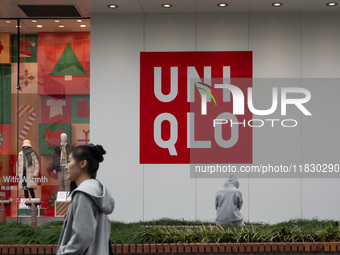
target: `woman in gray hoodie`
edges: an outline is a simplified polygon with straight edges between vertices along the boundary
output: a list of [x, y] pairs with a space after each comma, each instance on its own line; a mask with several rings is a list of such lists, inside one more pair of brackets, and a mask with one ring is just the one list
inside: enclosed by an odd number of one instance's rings
[[114, 200], [107, 188], [96, 179], [96, 174], [99, 167], [99, 163], [103, 161], [103, 155], [107, 153], [102, 146], [90, 144], [79, 146], [74, 148], [69, 156], [69, 162], [65, 169], [69, 180], [73, 185], [73, 191], [71, 186], [71, 196], [72, 200], [63, 224], [63, 228], [58, 245], [57, 255], [81, 255], [85, 254], [92, 255], [96, 254], [105, 255], [109, 255], [109, 250], [110, 222], [108, 218], [108, 214], [112, 213], [114, 208]]

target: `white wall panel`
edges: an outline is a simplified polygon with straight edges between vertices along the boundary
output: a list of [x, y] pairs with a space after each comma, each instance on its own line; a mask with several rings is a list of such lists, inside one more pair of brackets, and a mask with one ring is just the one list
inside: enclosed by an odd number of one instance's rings
[[[275, 112], [269, 115], [262, 116], [253, 114], [253, 119], [261, 119], [264, 123], [263, 127], [253, 128], [253, 155], [255, 164], [268, 163], [279, 165], [281, 164], [296, 163], [300, 162], [301, 154], [301, 112], [296, 106], [287, 106], [286, 115], [282, 115], [281, 102], [281, 92], [284, 87], [300, 87], [300, 79], [291, 79], [271, 78], [265, 79], [255, 78], [253, 81], [253, 104], [256, 109], [261, 110], [265, 110], [270, 109], [273, 103], [272, 94], [275, 87], [277, 90], [277, 107]], [[298, 123], [296, 127], [284, 127], [284, 125], [295, 125], [291, 122], [281, 122], [288, 119], [294, 119]], [[268, 121], [265, 119], [274, 119], [275, 121]], [[254, 123], [255, 125], [259, 125], [259, 123]], [[293, 96], [288, 95], [289, 98]]]
[[[313, 78], [303, 80], [303, 86], [311, 92], [312, 98], [308, 104], [308, 108], [313, 115], [309, 117], [307, 116], [302, 119], [302, 163], [319, 165], [320, 169], [327, 171], [330, 168], [324, 168], [324, 164], [332, 164], [331, 167], [335, 164], [339, 165], [340, 143], [339, 133], [340, 119], [340, 115], [339, 111], [340, 107], [339, 94], [339, 83], [340, 79], [322, 78], [324, 79]], [[309, 218], [317, 217], [321, 219], [334, 219], [339, 220], [339, 205], [337, 195], [340, 191], [339, 178], [340, 175], [338, 171], [335, 178], [331, 179], [331, 173], [324, 173], [321, 178], [313, 178], [313, 173], [306, 174], [308, 178], [304, 178], [302, 185], [303, 190], [302, 199], [303, 216]]]
[[317, 164], [332, 163], [339, 163], [340, 145], [339, 131], [340, 121], [340, 113], [339, 88], [340, 79], [333, 78], [305, 78], [303, 81], [303, 87], [309, 90], [311, 94], [311, 99], [306, 106], [313, 116], [304, 116], [302, 119], [302, 130], [301, 134], [302, 140], [302, 163], [313, 163]]
[[253, 78], [296, 78], [300, 77], [300, 29], [299, 14], [250, 14], [249, 19], [249, 49], [253, 51]]
[[334, 179], [326, 178], [305, 178], [302, 182], [302, 191], [303, 189], [302, 198], [303, 218], [307, 218], [311, 219], [313, 218], [317, 218], [321, 220], [329, 219], [336, 220], [340, 221], [339, 210], [339, 197], [338, 195], [340, 192], [339, 178], [332, 178]]
[[[253, 128], [253, 164], [257, 166], [262, 165], [276, 167], [284, 166], [291, 167], [291, 164], [296, 164], [300, 163], [301, 153], [301, 114], [297, 108], [287, 107], [287, 116], [281, 116], [280, 97], [282, 88], [289, 86], [299, 86], [299, 79], [258, 79], [254, 78], [253, 89], [254, 93], [253, 97], [255, 109], [269, 109], [272, 103], [272, 91], [273, 87], [277, 87], [279, 96], [278, 105], [276, 112], [268, 116], [263, 116], [253, 115], [253, 119], [260, 119], [264, 121], [264, 126], [260, 128]], [[249, 209], [250, 213], [249, 217], [250, 221], [267, 221], [274, 222], [289, 218], [298, 218], [301, 214], [301, 194], [300, 179], [286, 178], [287, 176], [274, 173], [269, 177], [265, 175], [258, 174], [256, 178], [250, 178], [249, 183]], [[298, 123], [298, 127], [283, 127], [281, 121], [285, 119], [295, 119]], [[278, 119], [272, 128], [272, 123], [265, 121], [267, 119]]]
[[142, 167], [139, 163], [139, 54], [143, 47], [143, 17], [139, 15], [94, 15], [91, 24], [92, 28], [91, 35], [91, 133], [91, 141], [102, 145], [108, 151], [97, 177], [109, 188], [116, 201], [116, 209], [111, 217], [116, 220], [134, 221], [142, 219], [142, 206], [143, 202], [142, 189], [143, 182], [142, 175]]
[[190, 177], [190, 172], [189, 165], [175, 164], [166, 164], [162, 165], [157, 164], [153, 165], [145, 165], [145, 220], [157, 219], [165, 217], [170, 218], [178, 219], [195, 220], [195, 179]]
[[[268, 116], [261, 116], [253, 115], [253, 119], [295, 119], [300, 121], [300, 113], [296, 108], [288, 112], [288, 116], [281, 116], [280, 97], [280, 89], [283, 87], [301, 86], [298, 80], [285, 80], [281, 78], [300, 78], [300, 19], [298, 14], [250, 14], [249, 21], [249, 47], [253, 52], [253, 96], [254, 104], [257, 109], [267, 109], [271, 106], [272, 100], [272, 87], [278, 87], [279, 102], [278, 107], [275, 113]], [[291, 218], [296, 218], [300, 216], [301, 212], [301, 191], [299, 179], [279, 178], [280, 177], [268, 178], [251, 178], [249, 181], [249, 217], [250, 221], [266, 221], [273, 222]], [[301, 142], [300, 138], [301, 126], [299, 122], [299, 126], [294, 128], [287, 128], [276, 124], [274, 128], [267, 124], [263, 127], [253, 129], [253, 149], [254, 165], [269, 164], [273, 166], [288, 165], [292, 163], [299, 163], [301, 155]]]
[[248, 14], [218, 14], [197, 14], [197, 51], [248, 51]]
[[302, 45], [302, 77], [323, 78], [340, 78], [340, 50], [339, 46], [340, 38], [339, 28], [340, 22], [340, 17], [339, 13], [308, 13], [306, 14], [302, 14], [302, 31], [301, 35]]
[[145, 51], [195, 51], [195, 14], [171, 14], [153, 14], [151, 15], [145, 15]]
[[249, 180], [249, 199], [250, 203], [249, 208], [249, 220], [252, 222], [268, 222], [273, 223], [291, 219], [296, 219], [300, 217], [301, 213], [301, 203], [300, 205], [301, 189], [300, 184], [301, 180], [298, 178], [289, 178], [285, 179], [275, 178], [254, 178]]
[[[336, 13], [310, 13], [302, 15], [302, 77], [309, 77], [313, 79], [303, 79], [303, 86], [310, 90], [312, 98], [308, 106], [313, 116], [303, 118], [302, 135], [302, 163], [308, 163], [321, 164], [328, 163], [339, 164], [340, 145], [339, 132], [340, 116], [339, 111], [340, 105], [338, 97], [340, 91], [339, 82], [340, 74], [340, 34], [338, 33], [340, 22], [340, 16]], [[339, 205], [336, 193], [339, 194], [339, 178], [328, 179], [326, 178], [304, 178], [302, 185], [303, 192], [302, 196], [303, 217], [310, 218], [317, 217], [321, 219], [332, 219], [339, 220]]]

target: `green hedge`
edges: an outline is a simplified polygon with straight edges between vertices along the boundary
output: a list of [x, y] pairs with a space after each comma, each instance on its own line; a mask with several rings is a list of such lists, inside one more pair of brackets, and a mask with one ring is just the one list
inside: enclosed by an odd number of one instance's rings
[[[280, 223], [273, 225], [258, 223], [246, 223], [244, 227], [240, 228], [228, 227], [217, 227], [211, 222], [188, 221], [180, 220], [163, 219], [153, 221], [133, 223], [111, 222], [111, 234], [110, 238], [112, 243], [121, 244], [165, 243], [187, 243], [194, 242], [211, 243], [226, 242], [230, 243], [241, 242], [321, 242], [340, 241], [340, 230], [337, 221], [303, 220], [293, 220]], [[62, 222], [53, 222], [36, 227], [32, 227], [28, 225], [15, 223], [9, 224], [0, 224], [0, 244], [57, 244], [62, 227]], [[144, 227], [146, 226], [156, 226], [154, 227]]]
[[14, 223], [4, 224], [0, 224], [0, 244], [57, 244], [59, 237], [61, 233], [62, 225], [58, 222], [54, 222], [52, 225], [51, 223], [35, 227], [25, 224]]

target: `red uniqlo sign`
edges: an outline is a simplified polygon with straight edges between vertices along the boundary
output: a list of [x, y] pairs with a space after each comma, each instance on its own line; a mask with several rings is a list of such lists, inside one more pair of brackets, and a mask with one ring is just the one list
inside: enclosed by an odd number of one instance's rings
[[[252, 163], [252, 128], [246, 123], [252, 119], [252, 114], [246, 106], [247, 87], [252, 87], [252, 51], [244, 52], [141, 52], [140, 85], [140, 163], [144, 164], [153, 163], [179, 163], [183, 164], [196, 163]], [[245, 104], [236, 104], [235, 97], [243, 100]], [[235, 114], [235, 108], [244, 110]]]

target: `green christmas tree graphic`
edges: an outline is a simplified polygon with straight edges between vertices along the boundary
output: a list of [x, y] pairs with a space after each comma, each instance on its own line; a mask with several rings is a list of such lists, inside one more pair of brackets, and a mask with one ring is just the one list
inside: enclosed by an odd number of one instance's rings
[[81, 76], [85, 76], [87, 75], [84, 69], [69, 43], [68, 43], [59, 59], [50, 75], [53, 76]]

